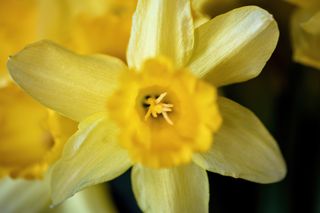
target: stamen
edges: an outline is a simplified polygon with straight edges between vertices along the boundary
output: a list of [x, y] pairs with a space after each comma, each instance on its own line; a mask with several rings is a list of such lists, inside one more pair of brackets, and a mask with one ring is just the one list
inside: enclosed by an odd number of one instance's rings
[[160, 94], [160, 96], [156, 98], [156, 99], [152, 97], [148, 97], [146, 101], [144, 102], [144, 106], [147, 105], [148, 105], [148, 110], [145, 116], [145, 120], [147, 120], [152, 114], [152, 117], [157, 118], [160, 113], [164, 118], [168, 124], [173, 125], [173, 123], [171, 119], [169, 117], [167, 112], [171, 112], [173, 107], [173, 104], [161, 103], [161, 102], [167, 94], [167, 92], [163, 92], [165, 93]]

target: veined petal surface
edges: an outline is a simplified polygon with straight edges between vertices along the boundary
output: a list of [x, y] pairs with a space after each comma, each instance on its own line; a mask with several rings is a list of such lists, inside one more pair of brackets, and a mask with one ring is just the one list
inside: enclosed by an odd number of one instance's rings
[[189, 62], [189, 66], [192, 72], [199, 77], [205, 77], [216, 86], [224, 85], [248, 80], [257, 76], [261, 71], [267, 61], [270, 57], [276, 46], [279, 35], [279, 31], [276, 23], [272, 16], [267, 11], [255, 6], [246, 6], [231, 11], [225, 14], [216, 17], [210, 21], [202, 25], [195, 30], [195, 45], [192, 57]]
[[124, 172], [132, 165], [127, 153], [127, 151], [121, 148], [116, 139], [117, 128], [113, 124], [106, 116], [99, 113], [89, 117], [80, 123], [78, 132], [70, 138], [65, 147], [62, 156], [53, 167], [51, 175], [51, 184], [53, 205], [58, 204], [82, 189], [88, 186], [107, 181], [112, 179], [118, 176]]
[[142, 0], [138, 2], [136, 11], [133, 18], [132, 30], [127, 53], [127, 60], [130, 67], [140, 68], [144, 60], [159, 55], [165, 56], [171, 59], [178, 66], [184, 65], [190, 56], [193, 46], [193, 32], [194, 30], [190, 2], [189, 0], [174, 0], [176, 1], [168, 0]]
[[208, 212], [209, 194], [209, 185], [206, 171], [202, 169], [194, 164], [188, 164], [190, 165], [181, 166], [168, 169], [150, 169], [138, 165], [133, 167], [132, 174], [133, 191], [140, 207], [145, 212], [157, 212], [161, 213], [164, 212], [168, 213], [183, 212], [200, 212], [198, 213]]
[[224, 98], [219, 98], [218, 101], [220, 112], [223, 118], [223, 123], [220, 129], [215, 136], [215, 141], [210, 151], [204, 154], [196, 154], [194, 157], [194, 161], [203, 168], [213, 172], [237, 178], [241, 178], [260, 183], [269, 183], [278, 181], [284, 178], [286, 171], [286, 166], [276, 142], [263, 125], [254, 114], [247, 109], [228, 99]]
[[75, 54], [49, 41], [40, 41], [29, 46], [8, 60], [8, 68], [13, 79], [28, 93], [43, 104], [74, 120], [79, 121], [97, 112], [105, 111], [107, 97], [113, 92], [117, 85], [117, 80], [119, 75], [122, 71], [126, 70], [126, 66], [118, 59], [108, 56], [97, 55], [93, 56], [83, 56]]

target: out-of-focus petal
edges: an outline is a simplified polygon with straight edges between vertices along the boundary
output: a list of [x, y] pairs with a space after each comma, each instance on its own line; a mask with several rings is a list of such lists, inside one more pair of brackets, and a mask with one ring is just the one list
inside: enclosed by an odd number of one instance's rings
[[230, 12], [216, 17], [210, 21], [196, 29], [195, 34], [195, 48], [189, 63], [192, 72], [199, 77], [204, 77], [214, 84], [215, 86], [219, 86], [248, 80], [255, 77], [259, 74], [274, 50], [278, 41], [279, 31], [276, 23], [272, 16], [267, 11], [255, 6], [247, 6], [230, 11]]
[[53, 167], [51, 175], [51, 183], [53, 206], [60, 203], [77, 192], [88, 186], [107, 181], [112, 179], [118, 176], [127, 170], [132, 164], [128, 156], [127, 151], [121, 148], [116, 139], [118, 130], [109, 119], [106, 118], [105, 115], [97, 114], [92, 116], [80, 123], [78, 132], [72, 136], [65, 146], [61, 157]]
[[40, 41], [29, 46], [11, 58], [8, 63], [8, 68], [13, 79], [28, 93], [43, 104], [74, 120], [79, 121], [97, 112], [105, 111], [107, 98], [114, 90], [118, 83], [118, 77], [127, 67], [118, 59], [108, 56], [83, 56], [75, 54], [55, 44], [48, 41]]
[[194, 40], [193, 31], [194, 31], [190, 5], [190, 1], [186, 0], [174, 0], [176, 1], [168, 0], [142, 0], [138, 2], [136, 11], [134, 15], [132, 29], [127, 54], [127, 58], [129, 67], [135, 67], [140, 68], [145, 59], [159, 55], [165, 56], [171, 59], [178, 66], [184, 65], [187, 61], [191, 53], [193, 46], [193, 38]]
[[319, 53], [320, 45], [320, 11], [306, 10], [302, 9], [298, 9], [293, 15], [291, 22], [291, 30], [292, 42], [294, 54], [293, 56], [295, 61], [320, 69], [320, 51]]
[[307, 8], [312, 9], [310, 8], [320, 7], [320, 1], [318, 0], [287, 0], [287, 1], [296, 5], [303, 8]]
[[0, 180], [0, 206], [1, 212], [6, 213], [29, 212], [41, 212], [44, 210], [49, 210], [50, 200], [50, 196], [49, 189], [48, 185], [46, 181], [42, 181], [14, 180], [7, 178]]
[[48, 126], [48, 113], [47, 109], [27, 95], [16, 86], [11, 83], [5, 87], [0, 89], [0, 176], [7, 175], [14, 177], [21, 177], [30, 179], [41, 178], [49, 165], [60, 155], [63, 145], [66, 140], [55, 141]]
[[9, 79], [6, 67], [6, 63], [9, 55], [14, 53], [25, 46], [27, 42], [31, 42], [35, 40], [37, 36], [37, 0], [0, 0], [0, 65], [0, 88], [3, 83], [4, 79]]
[[208, 153], [195, 155], [194, 161], [203, 168], [213, 172], [237, 178], [241, 178], [260, 183], [269, 183], [278, 181], [284, 178], [286, 171], [286, 166], [278, 146], [273, 138], [254, 114], [247, 109], [232, 101], [225, 98], [220, 98], [218, 101], [223, 120], [223, 124], [218, 132], [215, 136], [215, 140], [211, 149]]
[[108, 54], [119, 57], [125, 61], [126, 50], [130, 34], [132, 18], [136, 4], [136, 0], [83, 0], [80, 2], [73, 0], [46, 0], [44, 1], [40, 1], [40, 28], [39, 30], [41, 38], [49, 39], [57, 42], [63, 46], [79, 53], [85, 54], [100, 53]]
[[55, 208], [50, 209], [49, 213], [69, 213], [73, 212], [80, 213], [104, 213], [102, 212], [111, 213], [115, 213], [117, 212], [112, 200], [109, 188], [103, 184], [92, 186], [78, 193], [73, 197], [64, 202], [63, 204], [58, 206]]
[[209, 186], [206, 171], [193, 164], [166, 169], [150, 169], [139, 166], [134, 166], [132, 172], [132, 181], [134, 194], [142, 211], [147, 212], [164, 212], [168, 213], [183, 212], [208, 212], [209, 194]]

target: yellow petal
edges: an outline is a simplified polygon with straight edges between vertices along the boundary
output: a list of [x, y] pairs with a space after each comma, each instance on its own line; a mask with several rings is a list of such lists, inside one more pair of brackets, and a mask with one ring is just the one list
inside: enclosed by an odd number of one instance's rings
[[4, 77], [7, 79], [9, 78], [6, 67], [6, 62], [9, 55], [15, 52], [24, 47], [27, 42], [31, 42], [36, 39], [37, 27], [37, 0], [0, 0], [0, 51], [0, 87]]
[[189, 65], [193, 73], [199, 77], [204, 77], [211, 81], [215, 86], [219, 86], [248, 80], [257, 76], [260, 72], [271, 55], [277, 44], [279, 33], [276, 23], [271, 15], [266, 11], [258, 7], [252, 6], [248, 6], [233, 10], [225, 14], [218, 16], [195, 30], [195, 48], [192, 56], [190, 60]]
[[0, 206], [1, 212], [7, 213], [30, 212], [41, 212], [45, 209], [47, 210], [50, 203], [50, 197], [49, 188], [47, 182], [43, 181], [14, 180], [7, 178], [0, 180]]
[[13, 79], [28, 93], [43, 104], [74, 120], [80, 121], [90, 115], [105, 110], [107, 98], [117, 85], [117, 80], [120, 73], [126, 69], [125, 65], [118, 59], [108, 56], [83, 56], [72, 53], [55, 44], [48, 41], [40, 41], [29, 46], [10, 59], [8, 63], [8, 68]]
[[107, 186], [103, 184], [95, 185], [96, 186], [89, 187], [82, 191], [78, 193], [73, 197], [69, 199], [61, 205], [57, 206], [56, 208], [50, 209], [49, 213], [69, 213], [73, 212], [80, 213], [89, 213], [93, 212], [100, 213], [104, 212], [109, 213], [115, 213], [117, 212], [114, 205], [112, 201], [110, 192]]
[[190, 6], [190, 2], [187, 0], [161, 0], [163, 1], [155, 0], [142, 0], [138, 2], [136, 11], [134, 15], [132, 29], [127, 54], [127, 58], [129, 67], [133, 67], [140, 68], [144, 60], [148, 58], [157, 56], [159, 55], [166, 56], [171, 59], [178, 66], [184, 65], [190, 56], [193, 46], [193, 24]]
[[80, 123], [78, 132], [72, 136], [65, 146], [61, 157], [53, 167], [51, 175], [52, 199], [54, 205], [58, 204], [82, 189], [88, 186], [107, 181], [112, 179], [118, 176], [127, 170], [131, 165], [127, 152], [121, 148], [117, 141], [116, 141], [117, 129], [104, 115], [97, 114], [92, 116]]
[[260, 183], [269, 183], [278, 181], [284, 178], [286, 171], [286, 166], [278, 146], [273, 138], [254, 114], [247, 109], [232, 101], [225, 98], [220, 98], [218, 101], [223, 119], [223, 123], [215, 138], [214, 144], [209, 152], [205, 154], [198, 154], [194, 156], [194, 161], [203, 168], [213, 172], [237, 178], [241, 178]]
[[319, 51], [320, 47], [320, 10], [317, 12], [310, 10], [301, 9], [296, 11], [293, 15], [291, 22], [291, 32], [293, 48], [294, 56], [294, 60], [300, 63], [314, 67], [320, 69], [320, 55]]
[[40, 1], [40, 25], [39, 30], [41, 38], [50, 39], [58, 43], [79, 53], [89, 54], [98, 52], [119, 57], [125, 61], [125, 56], [131, 28], [131, 20], [136, 4], [136, 0], [84, 0], [80, 2], [73, 0], [46, 0], [44, 1]]
[[190, 164], [185, 166], [176, 167], [168, 169], [149, 169], [138, 165], [133, 167], [132, 174], [132, 181], [134, 193], [139, 205], [143, 212], [157, 212], [161, 213], [164, 212], [168, 213], [183, 212], [208, 212], [209, 196], [209, 186], [206, 171], [193, 164]]

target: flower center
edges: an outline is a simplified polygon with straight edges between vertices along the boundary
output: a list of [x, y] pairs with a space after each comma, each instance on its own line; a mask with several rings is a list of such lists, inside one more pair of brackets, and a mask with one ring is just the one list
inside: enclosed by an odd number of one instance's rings
[[164, 118], [168, 124], [173, 125], [173, 123], [171, 119], [169, 118], [168, 113], [172, 111], [173, 105], [173, 104], [164, 103], [162, 102], [164, 98], [167, 94], [167, 92], [165, 92], [156, 97], [146, 96], [145, 99], [146, 99], [143, 106], [148, 108], [148, 110], [144, 118], [146, 120], [148, 120], [151, 115], [153, 118], [157, 118], [159, 113], [160, 114], [164, 117]]
[[167, 168], [192, 162], [193, 153], [205, 152], [209, 150], [213, 141], [213, 135], [218, 129], [221, 123], [221, 119], [216, 101], [217, 97], [217, 92], [215, 88], [200, 79], [196, 79], [187, 68], [175, 68], [168, 58], [157, 57], [145, 61], [139, 70], [132, 69], [121, 76], [119, 89], [112, 95], [108, 101], [108, 109], [110, 112], [110, 118], [119, 126], [118, 140], [122, 147], [127, 149], [132, 161], [136, 163], [140, 163], [147, 167], [154, 168]]

